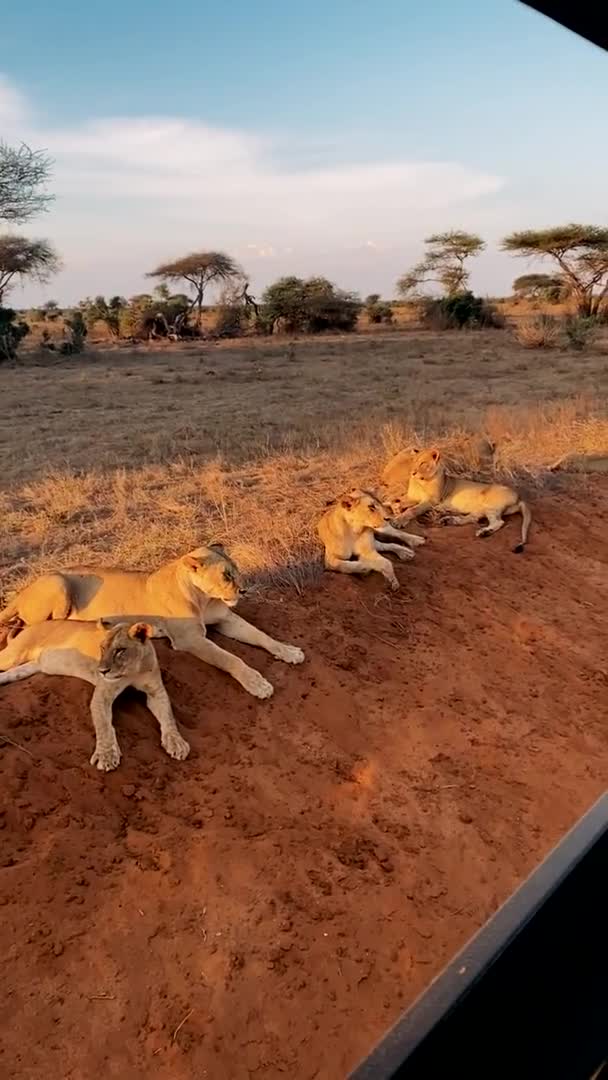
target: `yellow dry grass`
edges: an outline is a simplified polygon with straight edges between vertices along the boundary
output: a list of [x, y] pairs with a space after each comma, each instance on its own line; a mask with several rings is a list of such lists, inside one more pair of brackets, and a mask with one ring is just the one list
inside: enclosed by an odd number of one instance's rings
[[[74, 361], [27, 363], [0, 370], [4, 406], [0, 434], [4, 471], [0, 496], [1, 580], [4, 599], [33, 576], [49, 568], [92, 561], [146, 569], [212, 538], [225, 541], [249, 578], [302, 588], [321, 572], [314, 525], [327, 500], [353, 484], [377, 485], [385, 460], [404, 445], [434, 440], [447, 447], [469, 433], [484, 432], [497, 444], [497, 472], [517, 476], [528, 486], [542, 482], [543, 469], [568, 452], [608, 453], [606, 355], [601, 351], [580, 354], [557, 352], [533, 359], [505, 332], [437, 334], [400, 333], [290, 342], [246, 342], [230, 346], [132, 350], [110, 349]], [[474, 473], [479, 463], [472, 457], [461, 464]]]

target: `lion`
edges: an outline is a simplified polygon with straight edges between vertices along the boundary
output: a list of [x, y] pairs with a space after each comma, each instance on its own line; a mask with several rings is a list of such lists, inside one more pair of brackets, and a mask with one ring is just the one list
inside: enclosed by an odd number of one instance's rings
[[28, 624], [49, 619], [110, 620], [123, 622], [126, 616], [132, 621], [151, 619], [177, 650], [187, 652], [229, 674], [254, 696], [263, 699], [273, 694], [273, 686], [257, 671], [207, 638], [206, 627], [213, 626], [226, 637], [264, 649], [277, 659], [294, 664], [304, 661], [304, 654], [300, 648], [276, 641], [232, 611], [241, 593], [239, 569], [220, 544], [211, 544], [196, 549], [165, 564], [152, 573], [92, 567], [80, 567], [44, 575], [22, 590], [0, 614], [0, 626], [17, 618]]
[[0, 651], [0, 684], [15, 682], [39, 673], [73, 676], [90, 682], [94, 687], [90, 707], [96, 735], [96, 744], [90, 762], [102, 771], [111, 771], [120, 764], [121, 753], [112, 721], [112, 703], [126, 687], [131, 686], [144, 692], [148, 706], [159, 723], [162, 745], [168, 755], [177, 760], [186, 759], [190, 748], [179, 732], [150, 638], [159, 635], [155, 628], [144, 622], [132, 624], [124, 622], [109, 627], [103, 620], [82, 622], [62, 620], [56, 620], [13, 627], [9, 633], [6, 647]]
[[495, 483], [482, 483], [460, 478], [447, 473], [438, 449], [415, 450], [415, 463], [411, 473], [406, 498], [393, 500], [390, 507], [402, 523], [421, 517], [431, 509], [448, 512], [445, 520], [447, 524], [462, 525], [477, 523], [482, 519], [488, 520], [486, 525], [476, 531], [477, 537], [487, 537], [502, 528], [505, 523], [502, 517], [518, 513], [522, 515], [521, 540], [513, 549], [517, 554], [523, 552], [526, 544], [531, 520], [531, 513], [527, 505], [513, 488]]
[[[363, 574], [373, 571], [379, 572], [390, 583], [392, 590], [398, 590], [399, 584], [392, 563], [380, 553], [385, 552], [393, 553], [402, 560], [410, 559], [415, 555], [413, 549], [426, 542], [423, 537], [405, 532], [391, 525], [386, 508], [371, 492], [361, 489], [353, 489], [328, 505], [317, 526], [318, 535], [325, 548], [325, 568], [348, 574]], [[408, 546], [384, 542], [383, 537], [398, 539]]]
[[[493, 468], [497, 446], [485, 435], [461, 437], [451, 441], [444, 452], [449, 451], [448, 456], [451, 462], [468, 463], [484, 472]], [[406, 490], [419, 451], [411, 446], [399, 451], [390, 458], [381, 475], [382, 484], [389, 495]]]

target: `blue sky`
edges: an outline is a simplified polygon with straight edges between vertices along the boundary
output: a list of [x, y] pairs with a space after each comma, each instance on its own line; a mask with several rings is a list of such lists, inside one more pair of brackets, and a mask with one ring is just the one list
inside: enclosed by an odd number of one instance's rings
[[142, 291], [145, 271], [166, 258], [197, 248], [224, 248], [241, 260], [257, 291], [282, 273], [325, 273], [347, 288], [392, 294], [396, 277], [420, 256], [424, 235], [451, 226], [479, 231], [490, 249], [476, 264], [473, 283], [480, 292], [505, 293], [522, 265], [496, 251], [498, 238], [514, 228], [579, 220], [606, 223], [605, 195], [608, 148], [603, 134], [608, 84], [608, 56], [513, 0], [430, 0], [424, 5], [403, 0], [338, 0], [291, 5], [275, 0], [236, 0], [224, 5], [183, 0], [173, 9], [154, 0], [107, 0], [99, 11], [72, 0], [31, 1], [3, 10], [0, 64], [0, 136], [48, 148], [56, 162], [53, 186], [58, 198], [50, 214], [26, 226], [29, 233], [51, 237], [64, 257], [65, 271], [50, 285], [15, 292], [14, 302], [33, 303], [51, 296], [70, 303], [87, 294]]

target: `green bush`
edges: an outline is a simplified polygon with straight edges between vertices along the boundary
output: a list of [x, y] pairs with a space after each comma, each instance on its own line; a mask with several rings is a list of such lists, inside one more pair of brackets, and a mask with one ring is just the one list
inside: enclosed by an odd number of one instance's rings
[[14, 309], [0, 307], [0, 361], [15, 359], [20, 343], [29, 332], [29, 326], [19, 317]]
[[287, 333], [317, 333], [328, 330], [339, 330], [347, 332], [354, 330], [361, 307], [360, 301], [356, 295], [339, 289], [331, 282], [321, 277], [305, 280], [295, 277], [285, 277], [267, 288], [262, 299], [261, 320], [271, 332], [279, 326]]
[[88, 332], [84, 316], [80, 310], [75, 310], [69, 316], [64, 319], [64, 328], [68, 338], [59, 345], [59, 352], [63, 355], [73, 355], [82, 352]]
[[570, 348], [576, 351], [582, 351], [593, 343], [593, 341], [596, 336], [601, 320], [596, 316], [580, 316], [575, 315], [567, 318], [564, 323], [564, 331]]
[[166, 337], [172, 333], [177, 333], [179, 328], [180, 335], [189, 330], [187, 317], [190, 309], [190, 304], [187, 297], [180, 295], [172, 296], [167, 300], [160, 300], [148, 294], [141, 294], [132, 298], [119, 312], [119, 331], [121, 336], [142, 340], [147, 340], [152, 337]]
[[389, 325], [393, 323], [393, 313], [392, 306], [389, 302], [382, 301], [379, 294], [370, 294], [366, 299], [364, 305], [364, 312], [368, 320], [372, 324], [379, 324], [384, 323]]
[[505, 324], [504, 318], [488, 300], [474, 295], [471, 291], [467, 291], [439, 298], [427, 298], [423, 300], [420, 315], [422, 323], [429, 328], [438, 330], [461, 329], [502, 328]]

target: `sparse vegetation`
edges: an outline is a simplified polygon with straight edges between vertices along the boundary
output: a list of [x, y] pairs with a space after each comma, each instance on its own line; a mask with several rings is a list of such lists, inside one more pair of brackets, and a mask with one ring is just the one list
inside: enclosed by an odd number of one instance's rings
[[440, 298], [425, 298], [420, 303], [420, 314], [422, 325], [437, 330], [502, 328], [504, 320], [490, 302], [467, 291]]
[[44, 187], [50, 177], [52, 162], [43, 152], [33, 150], [24, 143], [17, 147], [12, 147], [0, 140], [0, 220], [16, 224], [24, 223], [48, 208], [53, 196], [44, 191]]
[[538, 273], [531, 273], [520, 276], [514, 280], [513, 285], [514, 296], [534, 302], [539, 301], [554, 304], [567, 297], [568, 287], [563, 276]]
[[189, 307], [197, 309], [198, 315], [197, 323], [200, 329], [204, 296], [209, 286], [224, 283], [236, 278], [242, 278], [242, 270], [231, 256], [221, 252], [196, 252], [170, 262], [165, 263], [148, 273], [148, 277], [159, 278], [164, 281], [184, 283], [192, 289], [193, 296]]
[[569, 293], [575, 302], [578, 314], [582, 316], [598, 315], [608, 305], [608, 228], [592, 225], [570, 224], [543, 230], [526, 230], [510, 234], [502, 241], [502, 249], [517, 256], [533, 259], [551, 259], [557, 266]]
[[0, 361], [13, 360], [16, 356], [19, 345], [29, 332], [28, 324], [20, 319], [16, 312], [12, 309], [0, 307]]
[[544, 313], [533, 318], [522, 320], [515, 328], [514, 333], [519, 344], [528, 349], [553, 348], [558, 345], [561, 334], [560, 322], [555, 318]]
[[167, 289], [167, 297], [163, 300], [149, 294], [141, 294], [133, 297], [119, 310], [118, 317], [119, 336], [142, 341], [161, 338], [167, 339], [188, 336], [189, 329], [188, 316], [192, 306], [188, 297], [182, 294], [171, 295]]
[[270, 334], [276, 330], [288, 333], [300, 332], [313, 334], [330, 330], [353, 331], [362, 305], [356, 295], [337, 288], [333, 283], [322, 277], [311, 278], [306, 281], [295, 276], [282, 278], [267, 289], [263, 295], [260, 321]]
[[576, 351], [582, 351], [591, 346], [597, 335], [600, 325], [600, 319], [596, 316], [583, 316], [580, 315], [567, 317], [564, 324], [564, 331], [570, 348]]
[[386, 324], [391, 325], [393, 322], [393, 312], [391, 304], [382, 300], [379, 294], [371, 294], [365, 299], [363, 310], [370, 324]]
[[127, 305], [127, 301], [123, 297], [115, 296], [106, 301], [105, 297], [100, 295], [93, 300], [87, 299], [81, 302], [79, 307], [88, 331], [92, 330], [98, 321], [106, 326], [111, 337], [116, 338], [120, 337], [121, 313]]
[[12, 234], [0, 235], [0, 305], [8, 289], [18, 280], [23, 281], [28, 278], [44, 283], [59, 269], [60, 264], [58, 256], [52, 246], [46, 240], [32, 240]]
[[404, 297], [420, 294], [422, 286], [430, 281], [438, 284], [448, 298], [467, 291], [470, 274], [470, 270], [467, 264], [468, 260], [480, 254], [485, 248], [485, 242], [477, 235], [460, 230], [452, 230], [444, 233], [434, 234], [425, 239], [428, 250], [424, 258], [400, 278], [397, 284], [398, 294]]

